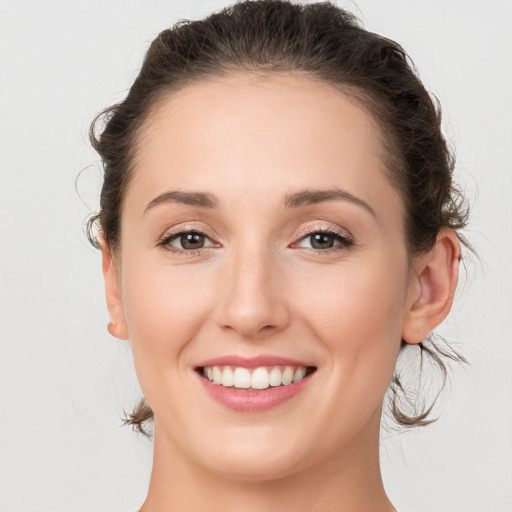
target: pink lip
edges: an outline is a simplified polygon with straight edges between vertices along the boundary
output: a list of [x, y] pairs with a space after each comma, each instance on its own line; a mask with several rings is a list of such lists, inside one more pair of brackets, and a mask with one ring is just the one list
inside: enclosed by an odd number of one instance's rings
[[284, 366], [307, 367], [311, 365], [301, 361], [270, 355], [262, 355], [250, 358], [233, 355], [227, 355], [204, 361], [197, 365], [196, 368], [203, 367], [207, 367], [227, 365], [249, 368], [254, 368], [264, 366], [275, 366], [280, 365]]
[[263, 411], [279, 405], [300, 393], [309, 382], [314, 373], [307, 376], [300, 381], [286, 386], [281, 386], [271, 387], [265, 390], [257, 391], [227, 387], [213, 383], [198, 374], [198, 377], [206, 390], [214, 400], [227, 407], [236, 411], [245, 412], [252, 412]]
[[[308, 385], [315, 371], [298, 382], [283, 386], [270, 387], [264, 390], [253, 390], [241, 389], [214, 384], [197, 372], [197, 376], [210, 396], [219, 403], [235, 411], [248, 412], [264, 411], [279, 405], [294, 397]], [[313, 366], [301, 361], [276, 356], [264, 355], [251, 358], [246, 358], [232, 355], [228, 355], [204, 361], [195, 368], [229, 365], [238, 367], [253, 368], [265, 366], [282, 366], [309, 367]]]

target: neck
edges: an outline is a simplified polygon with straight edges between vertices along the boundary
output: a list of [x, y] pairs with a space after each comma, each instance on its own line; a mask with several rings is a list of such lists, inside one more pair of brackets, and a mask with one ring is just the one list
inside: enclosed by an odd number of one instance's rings
[[385, 493], [380, 472], [378, 443], [380, 418], [370, 423], [366, 432], [361, 432], [342, 453], [338, 453], [329, 460], [311, 466], [304, 470], [279, 479], [266, 481], [252, 481], [229, 478], [208, 471], [192, 462], [176, 447], [170, 443], [156, 421], [155, 427], [153, 468], [147, 498], [140, 512], [157, 512], [220, 510], [227, 512], [240, 511], [242, 503], [244, 512], [254, 512], [264, 510], [293, 510], [297, 512], [375, 512], [396, 512]]

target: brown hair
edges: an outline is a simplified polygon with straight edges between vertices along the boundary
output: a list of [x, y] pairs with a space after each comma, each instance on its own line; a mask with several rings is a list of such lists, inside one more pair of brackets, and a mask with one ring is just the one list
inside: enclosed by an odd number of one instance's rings
[[[429, 95], [418, 77], [413, 64], [403, 49], [396, 42], [363, 29], [355, 16], [329, 2], [301, 5], [284, 0], [258, 0], [239, 2], [198, 21], [182, 20], [159, 34], [149, 47], [139, 74], [123, 101], [108, 108], [96, 117], [90, 128], [90, 141], [103, 160], [104, 176], [99, 213], [89, 218], [88, 237], [97, 248], [94, 227], [98, 220], [109, 248], [115, 253], [120, 243], [120, 214], [122, 201], [133, 170], [133, 162], [139, 128], [162, 98], [190, 84], [236, 72], [257, 73], [279, 71], [292, 72], [332, 86], [354, 98], [374, 116], [380, 126], [384, 139], [385, 160], [391, 182], [401, 193], [406, 210], [405, 231], [409, 253], [416, 256], [433, 248], [440, 229], [445, 226], [454, 229], [463, 245], [470, 246], [459, 231], [466, 226], [468, 213], [463, 198], [452, 182], [454, 159], [441, 132], [441, 111], [438, 102]], [[396, 370], [389, 389], [391, 399], [390, 412], [400, 426], [425, 425], [435, 420], [429, 418], [435, 399], [428, 405], [409, 400], [410, 390], [404, 386]], [[450, 348], [443, 349], [430, 337], [419, 345], [420, 368], [426, 354], [442, 374], [442, 387], [447, 377], [446, 358], [459, 361], [465, 360]], [[143, 399], [125, 421], [145, 434], [144, 423], [154, 417], [149, 406]], [[104, 130], [97, 135], [96, 126], [102, 120]]]

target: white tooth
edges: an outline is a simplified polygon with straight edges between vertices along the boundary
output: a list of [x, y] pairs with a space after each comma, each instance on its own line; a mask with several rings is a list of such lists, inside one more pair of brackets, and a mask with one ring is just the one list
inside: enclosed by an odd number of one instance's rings
[[254, 370], [251, 377], [251, 387], [255, 389], [265, 389], [269, 387], [269, 373], [265, 367], [259, 367]]
[[233, 372], [230, 366], [225, 366], [222, 375], [222, 385], [226, 387], [232, 387], [233, 385]]
[[206, 378], [208, 378], [207, 368], [205, 367], [203, 367], [203, 376]]
[[222, 380], [222, 374], [218, 366], [214, 366], [213, 369], [212, 373], [213, 375], [213, 380], [214, 384], [221, 384]]
[[248, 369], [241, 367], [237, 367], [234, 372], [233, 379], [233, 383], [234, 387], [239, 388], [243, 388], [247, 389], [247, 388], [251, 387], [251, 375]]
[[207, 378], [211, 381], [213, 381], [213, 371], [212, 367], [208, 367], [207, 370]]
[[277, 386], [281, 385], [282, 381], [282, 374], [280, 368], [276, 367], [274, 367], [271, 371], [269, 375], [269, 382], [270, 386]]
[[295, 371], [293, 379], [293, 382], [296, 382], [301, 380], [305, 377], [306, 373], [306, 368], [302, 367], [300, 367]]
[[282, 375], [282, 383], [283, 385], [287, 385], [291, 384], [293, 380], [294, 372], [292, 367], [287, 366], [284, 371]]

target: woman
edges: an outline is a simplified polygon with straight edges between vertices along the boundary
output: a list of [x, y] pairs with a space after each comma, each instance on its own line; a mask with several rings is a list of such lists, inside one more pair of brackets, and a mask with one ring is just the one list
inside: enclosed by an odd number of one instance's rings
[[275, 0], [238, 3], [201, 21], [179, 23], [153, 40], [141, 70], [126, 99], [106, 111], [106, 126], [98, 136], [91, 130], [93, 144], [103, 159], [105, 172], [100, 211], [89, 223], [99, 222], [97, 244], [101, 247], [111, 334], [131, 342], [137, 374], [145, 399], [127, 421], [143, 431], [148, 422], [154, 422], [154, 458], [150, 487], [141, 511], [204, 510], [395, 511], [385, 492], [379, 468], [379, 430], [385, 395], [391, 389], [391, 412], [401, 425], [421, 425], [430, 422], [429, 410], [403, 409], [402, 383], [394, 371], [400, 349], [417, 344], [443, 368], [441, 356], [423, 343], [449, 313], [457, 281], [461, 235], [466, 219], [452, 181], [453, 161], [440, 130], [440, 115], [398, 44], [360, 28], [354, 16], [328, 3], [301, 6]]

